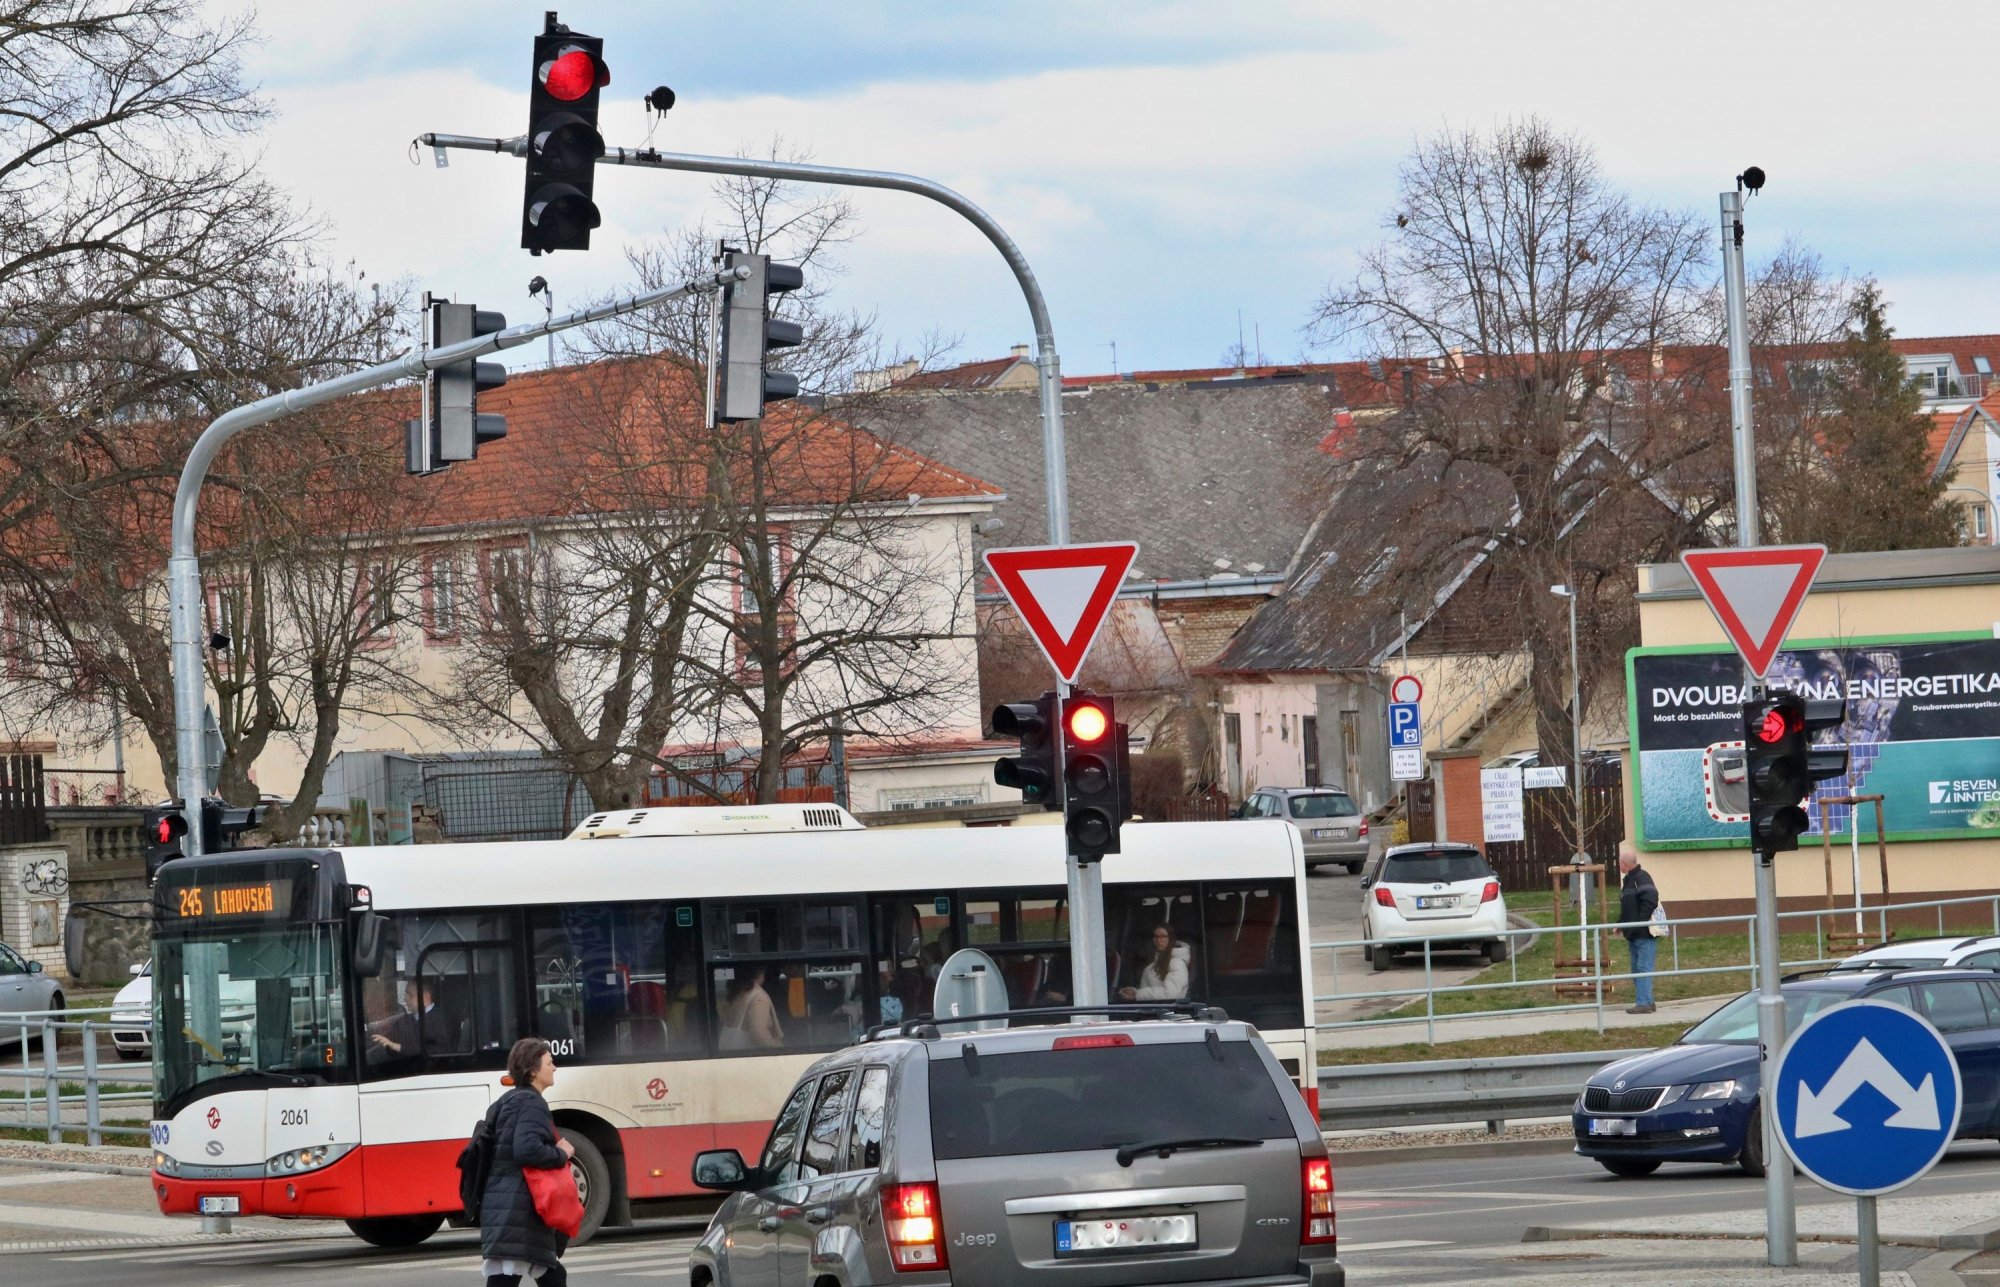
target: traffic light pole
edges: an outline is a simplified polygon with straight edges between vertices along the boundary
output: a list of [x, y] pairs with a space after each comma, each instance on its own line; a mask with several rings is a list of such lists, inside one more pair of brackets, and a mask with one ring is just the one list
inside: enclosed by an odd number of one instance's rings
[[224, 446], [241, 432], [344, 397], [424, 374], [433, 369], [522, 345], [552, 333], [650, 307], [674, 298], [717, 290], [734, 275], [726, 272], [678, 286], [653, 291], [438, 348], [419, 351], [324, 382], [276, 394], [225, 413], [203, 430], [188, 454], [175, 495], [168, 571], [171, 645], [179, 790], [187, 823], [186, 852], [190, 857], [201, 853], [201, 801], [205, 791], [201, 719], [206, 691], [201, 645], [202, 595], [195, 527], [200, 489], [214, 460]]
[[[1760, 1114], [1766, 1172], [1767, 1262], [1774, 1267], [1789, 1267], [1798, 1264], [1795, 1197], [1791, 1164], [1779, 1140], [1774, 1099], [1767, 1091], [1774, 1083], [1774, 1068], [1787, 1039], [1785, 1010], [1780, 985], [1780, 960], [1774, 854], [1755, 850], [1753, 838], [1758, 984], [1759, 1071], [1764, 1111]], [[1760, 530], [1753, 423], [1753, 385], [1748, 327], [1743, 242], [1743, 195], [1740, 188], [1720, 194], [1723, 273], [1727, 319], [1737, 545], [1746, 548], [1759, 544]], [[1762, 692], [1762, 678], [1745, 666], [1746, 699]]]
[[[1059, 363], [1047, 306], [1032, 269], [1016, 243], [993, 218], [966, 197], [937, 182], [909, 174], [802, 163], [607, 147], [600, 163], [660, 170], [754, 177], [908, 192], [939, 202], [967, 219], [1000, 251], [1023, 291], [1036, 335], [1038, 384], [1043, 437], [1048, 544], [1062, 545], [1069, 543], [1069, 517]], [[1068, 856], [1073, 1004], [1095, 1005], [1107, 1002], [1101, 872], [1097, 863], [1080, 863], [1074, 854]], [[459, 149], [527, 156], [526, 136], [507, 139], [436, 133], [419, 135], [418, 144], [439, 150]], [[1067, 697], [1068, 684], [1058, 688]]]

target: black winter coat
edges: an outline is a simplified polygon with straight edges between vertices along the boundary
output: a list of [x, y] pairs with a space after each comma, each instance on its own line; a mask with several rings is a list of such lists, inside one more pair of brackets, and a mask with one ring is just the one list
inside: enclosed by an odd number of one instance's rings
[[1631, 942], [1652, 936], [1650, 928], [1642, 923], [1635, 927], [1629, 923], [1649, 921], [1659, 904], [1658, 889], [1651, 876], [1642, 867], [1636, 866], [1621, 878], [1620, 921], [1628, 924], [1622, 933]]
[[481, 1207], [481, 1247], [484, 1258], [515, 1259], [555, 1267], [569, 1240], [543, 1223], [521, 1171], [525, 1168], [563, 1168], [567, 1176], [568, 1160], [555, 1143], [559, 1137], [543, 1095], [528, 1087], [514, 1087], [493, 1108], [494, 1156]]

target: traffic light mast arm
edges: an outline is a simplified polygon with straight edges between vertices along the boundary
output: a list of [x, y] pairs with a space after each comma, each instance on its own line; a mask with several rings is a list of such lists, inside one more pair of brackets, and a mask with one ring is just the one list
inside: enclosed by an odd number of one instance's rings
[[[956, 191], [932, 180], [903, 173], [790, 162], [607, 147], [598, 164], [711, 174], [735, 175], [909, 192], [934, 200], [966, 218], [1001, 252], [1023, 291], [1036, 335], [1044, 453], [1048, 541], [1056, 546], [1070, 543], [1059, 364], [1047, 306], [1032, 269], [1016, 243], [983, 209]], [[527, 156], [528, 142], [526, 135], [507, 139], [426, 132], [415, 143], [438, 150], [459, 149]]]
[[718, 290], [734, 275], [720, 272], [677, 286], [647, 292], [538, 322], [528, 323], [437, 349], [408, 353], [396, 359], [312, 385], [285, 391], [228, 411], [210, 423], [190, 449], [175, 493], [169, 566], [170, 618], [179, 797], [186, 802], [190, 853], [200, 853], [200, 801], [206, 793], [201, 717], [206, 695], [202, 656], [202, 601], [196, 529], [200, 489], [215, 458], [226, 444], [244, 431], [347, 396], [425, 374], [428, 370], [526, 344], [549, 334], [646, 308], [671, 299]]

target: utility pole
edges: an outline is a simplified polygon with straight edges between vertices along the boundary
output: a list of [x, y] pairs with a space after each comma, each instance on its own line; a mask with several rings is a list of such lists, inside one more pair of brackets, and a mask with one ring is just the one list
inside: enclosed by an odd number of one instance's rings
[[[1723, 271], [1728, 331], [1729, 371], [1735, 487], [1736, 544], [1741, 547], [1757, 546], [1760, 540], [1753, 416], [1753, 378], [1748, 331], [1743, 216], [1744, 188], [1755, 194], [1765, 183], [1765, 173], [1754, 165], [1738, 176], [1736, 190], [1720, 193]], [[1770, 1087], [1787, 1036], [1784, 1003], [1781, 994], [1774, 853], [1754, 849], [1760, 1086]], [[1760, 1116], [1766, 1167], [1767, 1262], [1777, 1268], [1798, 1264], [1795, 1199], [1792, 1169], [1779, 1139], [1773, 1101], [1767, 1093]], [[1763, 696], [1762, 678], [1745, 666], [1744, 683], [1747, 700]]]
[[[909, 192], [939, 202], [969, 220], [1001, 253], [1022, 289], [1036, 335], [1036, 360], [1043, 439], [1048, 544], [1069, 544], [1069, 519], [1059, 362], [1047, 305], [1034, 274], [1018, 245], [989, 214], [961, 194], [936, 181], [908, 174], [791, 162], [607, 147], [597, 163], [684, 172], [741, 176]], [[1100, 1005], [1109, 999], [1104, 974], [1106, 958], [1100, 864], [1067, 858], [1073, 1000], [1077, 1005]], [[426, 132], [415, 141], [434, 150], [441, 161], [447, 148], [529, 156], [527, 136], [506, 139]], [[1058, 693], [1066, 700], [1071, 686], [1058, 682]]]

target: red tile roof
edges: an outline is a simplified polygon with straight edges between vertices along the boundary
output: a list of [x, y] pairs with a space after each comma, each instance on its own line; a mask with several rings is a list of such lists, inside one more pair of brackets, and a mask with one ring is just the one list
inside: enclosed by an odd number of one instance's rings
[[1016, 355], [1005, 358], [976, 361], [941, 370], [920, 372], [896, 382], [895, 388], [903, 391], [952, 389], [969, 391], [990, 388], [1019, 363], [1033, 363]]

